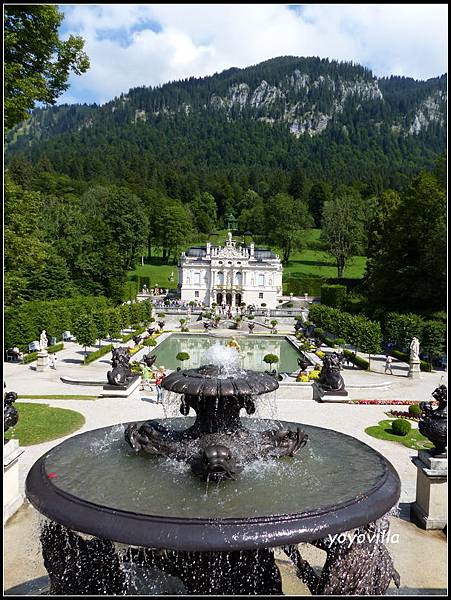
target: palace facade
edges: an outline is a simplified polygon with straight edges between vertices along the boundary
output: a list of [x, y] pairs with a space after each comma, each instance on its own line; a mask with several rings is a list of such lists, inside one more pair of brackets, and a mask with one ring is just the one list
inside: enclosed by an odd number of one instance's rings
[[238, 306], [242, 303], [259, 307], [263, 304], [270, 308], [276, 308], [278, 301], [282, 294], [282, 265], [278, 256], [270, 250], [255, 248], [253, 243], [244, 247], [237, 247], [230, 231], [224, 246], [214, 246], [209, 242], [204, 246], [193, 247], [189, 248], [181, 255], [178, 266], [178, 287], [180, 291], [182, 301], [197, 301], [211, 307], [212, 303], [220, 305], [224, 303], [231, 306]]

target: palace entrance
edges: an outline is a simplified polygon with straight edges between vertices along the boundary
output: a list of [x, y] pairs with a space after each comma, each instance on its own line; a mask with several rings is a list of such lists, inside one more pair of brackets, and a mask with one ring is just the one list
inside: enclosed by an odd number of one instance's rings
[[236, 306], [240, 306], [242, 299], [241, 294], [237, 293], [235, 297], [235, 304]]
[[223, 294], [221, 293], [217, 293], [216, 298], [216, 304], [219, 306], [221, 306], [223, 301]]
[[226, 296], [226, 304], [230, 306], [232, 306], [232, 295], [231, 293], [227, 293]]

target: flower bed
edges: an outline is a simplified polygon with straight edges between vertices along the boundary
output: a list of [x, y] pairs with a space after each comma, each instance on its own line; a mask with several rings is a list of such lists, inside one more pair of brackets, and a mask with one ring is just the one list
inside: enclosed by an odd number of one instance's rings
[[414, 421], [419, 421], [420, 417], [417, 415], [412, 415], [411, 413], [404, 411], [391, 410], [386, 412], [387, 415], [391, 417], [401, 418], [408, 419]]
[[417, 404], [417, 402], [408, 400], [354, 400], [351, 402], [355, 404], [374, 405], [406, 405]]

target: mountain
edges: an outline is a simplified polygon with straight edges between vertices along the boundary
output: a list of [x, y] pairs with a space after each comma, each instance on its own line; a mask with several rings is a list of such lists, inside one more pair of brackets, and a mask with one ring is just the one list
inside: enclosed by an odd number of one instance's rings
[[355, 64], [316, 58], [278, 57], [245, 69], [233, 68], [209, 77], [187, 79], [158, 86], [135, 88], [104, 105], [67, 105], [35, 110], [31, 118], [7, 134], [7, 164], [18, 151], [35, 163], [45, 154], [57, 171], [79, 180], [128, 181], [134, 185], [162, 187], [182, 198], [196, 189], [203, 189], [205, 181], [227, 177], [229, 182], [240, 180], [251, 186], [260, 180], [289, 179], [293, 172], [301, 170], [311, 183], [321, 179], [332, 184], [377, 181], [398, 188], [407, 177], [433, 165], [446, 146], [447, 75], [423, 81], [402, 77], [376, 78], [369, 69]]

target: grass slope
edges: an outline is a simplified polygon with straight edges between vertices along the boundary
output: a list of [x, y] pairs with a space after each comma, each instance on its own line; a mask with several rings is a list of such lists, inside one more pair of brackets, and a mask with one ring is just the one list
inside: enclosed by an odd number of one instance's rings
[[85, 419], [83, 415], [73, 410], [51, 407], [47, 404], [25, 403], [16, 402], [15, 406], [19, 414], [19, 420], [16, 426], [8, 430], [5, 434], [5, 439], [18, 439], [21, 446], [27, 446], [41, 443], [62, 437], [74, 432], [81, 428], [85, 424]]

